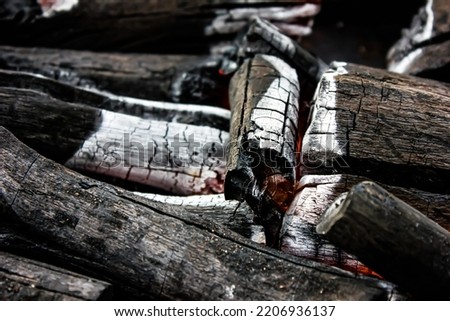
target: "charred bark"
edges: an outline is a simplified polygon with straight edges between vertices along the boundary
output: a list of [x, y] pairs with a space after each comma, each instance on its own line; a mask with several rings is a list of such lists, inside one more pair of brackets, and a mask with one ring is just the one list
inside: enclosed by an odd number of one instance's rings
[[[340, 194], [347, 192], [354, 185], [368, 179], [364, 177], [347, 175], [309, 175], [302, 177], [298, 185], [299, 191], [284, 216], [283, 225], [280, 236], [280, 250], [298, 256], [333, 265], [356, 273], [371, 274], [374, 272], [356, 258], [330, 243], [325, 237], [316, 233], [316, 227], [325, 211]], [[445, 230], [450, 231], [450, 209], [448, 205], [450, 201], [450, 195], [431, 193], [415, 189], [383, 185], [388, 191], [416, 208], [429, 218], [442, 226]]]
[[0, 281], [2, 285], [0, 288], [0, 298], [3, 300], [42, 300], [46, 301], [53, 300], [63, 301], [84, 300], [104, 300], [110, 298], [112, 289], [110, 284], [84, 276], [46, 264], [16, 256], [5, 252], [0, 252]]
[[[175, 52], [180, 53], [207, 52], [213, 42], [229, 39], [248, 22], [251, 16], [256, 14], [267, 17], [295, 36], [299, 36], [311, 33], [312, 18], [319, 10], [318, 0], [276, 1], [213, 1], [165, 1], [147, 2], [86, 0], [54, 1], [4, 0], [5, 4], [0, 20], [0, 36], [5, 44], [19, 46], [59, 47], [73, 49], [147, 51], [163, 53]], [[307, 8], [307, 10], [298, 10], [298, 6]]]
[[450, 82], [450, 17], [449, 15], [450, 5], [447, 0], [427, 0], [426, 5], [422, 7], [412, 21], [410, 29], [404, 31], [402, 37], [390, 50], [388, 56], [389, 70], [396, 72], [420, 76], [447, 82]]
[[[211, 193], [219, 193], [223, 191], [223, 177], [225, 169], [224, 151], [228, 133], [212, 128], [158, 120], [144, 119], [90, 107], [88, 104], [122, 110], [147, 105], [146, 114], [154, 119], [165, 118], [169, 121], [178, 116], [176, 109], [165, 108], [165, 104], [158, 106], [144, 101], [136, 105], [121, 101], [120, 97], [110, 97], [81, 90], [49, 80], [43, 80], [32, 76], [6, 72], [1, 72], [0, 93], [2, 97], [0, 104], [0, 124], [5, 126], [21, 139], [44, 155], [78, 170], [105, 176], [115, 177], [120, 180], [133, 182], [182, 195]], [[213, 115], [199, 107], [184, 111], [187, 119], [197, 117], [197, 121], [204, 119], [210, 114], [213, 118], [226, 119], [225, 114], [213, 108]]]
[[6, 213], [38, 235], [44, 235], [60, 246], [89, 258], [103, 267], [118, 280], [126, 281], [132, 286], [154, 298], [165, 299], [215, 300], [222, 299], [328, 300], [339, 299], [392, 299], [398, 296], [393, 286], [386, 282], [368, 278], [356, 278], [339, 270], [288, 256], [277, 251], [261, 247], [212, 222], [196, 218], [166, 214], [147, 205], [128, 192], [98, 182], [87, 189], [81, 188], [79, 182], [87, 179], [43, 157], [21, 143], [2, 128], [1, 169], [2, 173], [0, 180], [2, 213]]
[[388, 185], [409, 187], [437, 193], [450, 194], [448, 182], [450, 178], [450, 133], [448, 129], [450, 118], [450, 109], [449, 84], [408, 76], [400, 75], [377, 69], [349, 64], [337, 64], [325, 74], [318, 90], [311, 116], [311, 121], [303, 140], [302, 155], [303, 173], [345, 173], [367, 177]]
[[295, 179], [296, 155], [298, 128], [299, 110], [298, 106], [299, 88], [296, 71], [281, 60], [273, 56], [259, 55], [245, 61], [232, 79], [230, 87], [230, 103], [232, 110], [232, 115], [230, 137], [230, 145], [227, 162], [227, 171], [225, 185], [225, 197], [229, 199], [246, 200], [254, 210], [258, 220], [266, 228], [266, 239], [271, 246], [277, 246], [279, 229], [281, 224], [282, 211], [289, 203]]
[[326, 70], [328, 66], [319, 58], [315, 56], [302, 47], [294, 40], [290, 38], [283, 33], [272, 24], [265, 20], [258, 17], [255, 17], [243, 34], [235, 42], [234, 54], [241, 59], [252, 57], [257, 54], [265, 54], [275, 56], [283, 60], [296, 70], [301, 83], [303, 84], [308, 83], [314, 87], [319, 81], [322, 75]]
[[139, 117], [145, 119], [205, 126], [205, 125], [227, 131], [229, 127], [230, 112], [221, 108], [209, 106], [171, 103], [130, 98], [105, 92], [101, 92], [87, 88], [79, 88], [35, 74], [31, 74], [23, 72], [0, 70], [0, 88], [5, 91], [16, 92], [24, 91], [34, 93], [36, 96], [40, 94], [46, 97], [50, 100], [54, 99], [62, 102], [93, 107]]
[[317, 232], [325, 235], [335, 244], [352, 253], [387, 279], [392, 281], [414, 294], [416, 298], [433, 299], [450, 299], [450, 233], [412, 207], [388, 192], [373, 182], [363, 182], [353, 187], [348, 193], [341, 196], [332, 204], [324, 214], [317, 228]]
[[217, 56], [167, 55], [135, 54], [103, 53], [84, 51], [75, 51], [59, 49], [9, 47], [4, 46], [0, 48], [0, 68], [10, 70], [40, 74], [69, 85], [106, 91], [119, 95], [151, 100], [185, 103], [206, 104], [216, 106], [226, 106], [228, 100], [227, 96], [229, 77], [220, 75], [219, 71], [222, 65], [222, 58]]
[[254, 214], [251, 208], [244, 202], [240, 202], [232, 200], [225, 200], [224, 194], [206, 195], [180, 196], [174, 196], [146, 193], [142, 193], [136, 192], [135, 194], [145, 198], [147, 204], [165, 213], [172, 214], [198, 216], [198, 217], [211, 220], [244, 236], [258, 243], [265, 244], [265, 238], [263, 232], [262, 226], [255, 224], [253, 220]]

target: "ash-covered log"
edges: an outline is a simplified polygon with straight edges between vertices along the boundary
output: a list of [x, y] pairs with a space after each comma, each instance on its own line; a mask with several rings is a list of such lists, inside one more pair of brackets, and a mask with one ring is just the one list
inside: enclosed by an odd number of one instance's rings
[[[372, 274], [372, 271], [353, 256], [345, 252], [331, 243], [323, 236], [316, 232], [316, 226], [319, 222], [322, 215], [335, 199], [344, 192], [348, 192], [352, 186], [368, 179], [364, 177], [339, 174], [341, 175], [309, 175], [302, 177], [298, 185], [298, 191], [289, 208], [284, 215], [283, 224], [280, 235], [280, 250], [298, 256], [322, 262], [357, 273]], [[419, 210], [425, 215], [440, 225], [450, 232], [450, 195], [432, 193], [410, 188], [382, 185], [385, 189]]]
[[343, 63], [335, 63], [331, 69], [325, 73], [319, 86], [312, 111], [311, 120], [303, 140], [302, 153], [303, 174], [320, 174], [345, 173], [367, 177], [388, 185], [409, 187], [442, 194], [450, 194], [449, 182], [450, 178], [450, 134], [448, 127], [450, 120], [450, 86], [445, 83], [409, 76], [391, 73], [384, 70]]
[[254, 214], [251, 208], [244, 202], [240, 202], [233, 200], [225, 200], [224, 194], [199, 195], [183, 196], [175, 196], [147, 193], [135, 192], [135, 194], [142, 197], [142, 201], [156, 209], [169, 214], [173, 213], [179, 215], [187, 215], [211, 220], [244, 236], [251, 240], [261, 244], [265, 244], [265, 239], [262, 226], [255, 224], [253, 219]]
[[1, 151], [0, 200], [1, 212], [22, 224], [35, 235], [42, 235], [56, 244], [95, 262], [118, 281], [124, 282], [155, 299], [222, 300], [226, 299], [279, 300], [367, 300], [371, 299], [386, 300], [402, 297], [391, 283], [369, 278], [357, 278], [340, 270], [297, 258], [260, 246], [207, 220], [166, 214], [147, 205], [134, 195], [121, 189], [98, 182], [88, 188], [82, 188], [79, 183], [87, 179], [41, 156], [23, 144], [5, 129], [1, 129]]
[[413, 18], [410, 29], [404, 30], [402, 38], [390, 49], [388, 55], [388, 69], [395, 72], [409, 74], [442, 81], [450, 82], [450, 3], [446, 0], [427, 0], [425, 6], [419, 9], [418, 14]]
[[340, 196], [325, 212], [317, 228], [317, 232], [324, 235], [335, 244], [354, 254], [363, 262], [379, 273], [385, 278], [394, 282], [411, 293], [418, 299], [433, 299], [448, 300], [450, 296], [450, 233], [398, 198], [389, 193], [378, 185], [372, 182], [363, 182], [356, 185], [347, 193]]
[[40, 262], [31, 260], [4, 252], [0, 252], [0, 299], [3, 300], [25, 301], [32, 300], [51, 301], [56, 300], [60, 301], [97, 300], [106, 300], [111, 298], [112, 294], [112, 286], [105, 282], [97, 280]]
[[[50, 80], [41, 79], [30, 75], [4, 71], [0, 73], [0, 93], [2, 97], [0, 104], [0, 124], [6, 127], [21, 139], [44, 155], [73, 168], [90, 173], [115, 177], [120, 180], [134, 182], [181, 195], [215, 193], [223, 193], [223, 178], [225, 171], [225, 144], [229, 133], [211, 127], [192, 125], [174, 122], [183, 120], [202, 123], [206, 119], [227, 119], [228, 111], [210, 107], [195, 107], [178, 112], [173, 105], [131, 100], [114, 96], [107, 96], [79, 89]], [[102, 110], [94, 107], [145, 112], [148, 119]]]

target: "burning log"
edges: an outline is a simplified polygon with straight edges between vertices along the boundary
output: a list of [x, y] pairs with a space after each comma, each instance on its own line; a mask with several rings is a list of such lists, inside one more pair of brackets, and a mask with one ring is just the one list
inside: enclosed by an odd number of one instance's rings
[[174, 215], [168, 215], [145, 204], [129, 192], [98, 182], [84, 189], [79, 183], [88, 179], [44, 158], [20, 142], [6, 130], [1, 129], [1, 134], [4, 138], [1, 142], [0, 213], [6, 213], [13, 219], [22, 224], [35, 235], [42, 235], [56, 244], [95, 262], [117, 280], [127, 281], [131, 286], [147, 294], [149, 298], [165, 299], [216, 300], [220, 299], [285, 300], [357, 300], [402, 298], [393, 285], [387, 282], [369, 278], [356, 278], [339, 270], [286, 255], [277, 251], [259, 246], [244, 238], [209, 221]]
[[39, 262], [30, 260], [0, 251], [0, 281], [2, 285], [0, 288], [0, 298], [3, 300], [42, 300], [46, 301], [53, 300], [65, 301], [80, 300], [104, 300], [110, 298], [112, 289], [110, 284], [81, 275], [53, 266]]
[[410, 74], [443, 81], [450, 82], [450, 42], [449, 38], [450, 34], [450, 20], [449, 13], [450, 7], [447, 0], [427, 0], [426, 4], [413, 19], [410, 29], [404, 31], [403, 36], [391, 49], [388, 54], [389, 70], [400, 73]]
[[225, 185], [225, 195], [226, 199], [246, 200], [256, 213], [258, 221], [266, 228], [266, 238], [271, 247], [276, 245], [281, 224], [281, 211], [289, 204], [295, 178], [296, 150], [298, 131], [298, 111], [299, 88], [296, 71], [279, 59], [273, 56], [263, 55], [256, 55], [254, 59], [247, 59], [233, 77], [230, 86], [230, 103], [232, 110], [230, 137], [230, 145], [227, 162], [227, 171]]
[[227, 95], [229, 78], [218, 74], [222, 64], [222, 57], [218, 56], [159, 55], [141, 54], [98, 53], [86, 51], [76, 51], [57, 49], [8, 47], [2, 46], [0, 50], [0, 68], [10, 70], [27, 72], [40, 74], [71, 85], [111, 92], [117, 95], [127, 96], [150, 100], [167, 101], [182, 103], [209, 104], [215, 106], [225, 106], [228, 99]]
[[252, 16], [259, 15], [276, 22], [284, 30], [297, 37], [311, 33], [313, 17], [320, 11], [320, 0], [273, 1], [253, 1], [229, 0], [163, 1], [152, 2], [85, 0], [40, 0], [36, 1], [20, 0], [6, 0], [0, 20], [0, 36], [6, 44], [20, 46], [58, 47], [76, 49], [111, 50], [133, 51], [142, 50], [164, 53], [173, 52], [182, 53], [207, 51], [211, 44], [231, 37], [246, 24]]
[[[372, 274], [373, 272], [352, 255], [348, 254], [332, 244], [323, 236], [316, 233], [316, 226], [319, 222], [322, 215], [325, 211], [338, 196], [347, 191], [354, 185], [367, 180], [364, 176], [342, 175], [309, 175], [302, 177], [298, 186], [298, 192], [284, 216], [283, 225], [280, 235], [280, 250], [298, 256], [333, 265], [357, 273]], [[450, 231], [450, 209], [448, 205], [450, 201], [450, 195], [431, 193], [415, 189], [384, 185], [387, 190], [422, 212], [428, 217], [439, 224], [448, 231]]]
[[[139, 118], [90, 107], [87, 105], [126, 109], [139, 107], [148, 103], [132, 101], [130, 105], [125, 101], [113, 96], [104, 96], [57, 83], [51, 80], [39, 82], [35, 77], [15, 73], [1, 72], [0, 93], [2, 97], [0, 104], [0, 124], [7, 127], [19, 137], [44, 155], [73, 168], [101, 175], [108, 175], [122, 180], [135, 182], [183, 195], [209, 193], [219, 193], [223, 191], [223, 176], [225, 171], [224, 148], [229, 133], [213, 128], [164, 121]], [[199, 108], [185, 111], [185, 115], [189, 115], [194, 118], [195, 113], [202, 121], [210, 115], [214, 115], [211, 119], [225, 119], [226, 111], [213, 109], [211, 114]], [[172, 114], [175, 118], [178, 114], [163, 104], [155, 107], [152, 102], [148, 104], [153, 112], [147, 114], [158, 120], [158, 112], [164, 118]]]
[[389, 193], [379, 186], [371, 182], [364, 182], [355, 186], [347, 193], [339, 197], [326, 211], [317, 227], [317, 232], [323, 234], [337, 245], [354, 254], [362, 261], [385, 277], [412, 293], [416, 298], [431, 299], [450, 299], [450, 233], [401, 200]]
[[303, 140], [302, 153], [303, 174], [345, 173], [367, 177], [388, 185], [409, 187], [442, 194], [450, 194], [448, 182], [450, 181], [450, 134], [448, 127], [450, 120], [449, 84], [386, 72], [382, 70], [350, 64], [336, 64], [325, 73], [318, 89], [312, 113], [311, 121]]

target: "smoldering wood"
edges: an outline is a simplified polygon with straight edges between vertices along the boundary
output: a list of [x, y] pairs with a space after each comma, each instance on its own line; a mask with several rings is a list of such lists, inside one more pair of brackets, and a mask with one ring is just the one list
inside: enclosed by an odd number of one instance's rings
[[148, 119], [204, 126], [205, 125], [223, 130], [229, 130], [230, 111], [216, 107], [203, 105], [181, 104], [130, 98], [125, 96], [118, 96], [114, 94], [106, 92], [101, 92], [91, 88], [80, 88], [70, 85], [36, 74], [32, 74], [25, 72], [0, 70], [0, 86], [6, 88], [5, 90], [12, 89], [23, 90], [39, 92], [49, 97], [47, 99], [55, 99], [63, 102], [89, 106]]
[[204, 104], [216, 106], [226, 106], [229, 77], [218, 74], [222, 64], [222, 57], [218, 56], [174, 55], [103, 53], [78, 50], [76, 51], [60, 49], [40, 48], [28, 48], [0, 46], [0, 68], [10, 70], [36, 73], [75, 86], [87, 88], [93, 88], [123, 96], [127, 96], [144, 99], [192, 104]]
[[363, 182], [356, 185], [346, 194], [341, 195], [325, 212], [317, 228], [317, 232], [324, 235], [335, 244], [352, 253], [387, 279], [392, 281], [411, 293], [417, 298], [430, 299], [450, 299], [450, 233], [418, 211], [373, 182]]
[[448, 182], [450, 178], [450, 133], [448, 129], [450, 118], [450, 86], [444, 83], [393, 73], [378, 69], [343, 63], [335, 63], [331, 69], [324, 74], [316, 95], [309, 126], [303, 139], [302, 152], [302, 170], [304, 174], [314, 174], [345, 173], [364, 176], [389, 185], [409, 187], [437, 193], [450, 194]]
[[[253, 58], [246, 60], [232, 78], [230, 85], [230, 104], [232, 112], [229, 149], [227, 156], [227, 172], [225, 182], [225, 199], [246, 200], [255, 212], [257, 219], [266, 229], [266, 238], [269, 245], [276, 246], [282, 214], [278, 208], [289, 202], [289, 193], [295, 179], [296, 154], [299, 116], [298, 100], [300, 91], [296, 71], [277, 57], [265, 55], [257, 55]], [[283, 199], [275, 201], [276, 195], [280, 194], [279, 190], [288, 196], [282, 195]]]
[[395, 43], [390, 50], [387, 57], [388, 61], [388, 69], [395, 72], [416, 75], [447, 82], [450, 82], [449, 72], [450, 70], [450, 18], [448, 14], [450, 7], [447, 0], [427, 0], [426, 3], [419, 11], [412, 21], [409, 29], [403, 31], [402, 38]]
[[[281, 13], [280, 25], [296, 36], [311, 32], [310, 22], [318, 10], [312, 13], [295, 10], [300, 5], [313, 6], [304, 2], [314, 2], [316, 7], [319, 0], [276, 1], [269, 4], [265, 1], [189, 1], [159, 1], [150, 3], [114, 1], [110, 2], [81, 0], [69, 2], [59, 1], [47, 1], [41, 4], [24, 0], [5, 0], [6, 5], [0, 23], [0, 34], [5, 44], [20, 46], [58, 47], [76, 49], [147, 51], [152, 50], [159, 53], [178, 52], [206, 52], [211, 44], [232, 37], [236, 31], [245, 24], [247, 11], [253, 9], [259, 9], [259, 14], [265, 14], [277, 21]], [[295, 26], [298, 19], [303, 28]], [[68, 8], [64, 10], [64, 3]]]
[[169, 215], [148, 206], [131, 193], [97, 181], [86, 189], [78, 184], [89, 179], [67, 169], [41, 156], [20, 142], [7, 131], [2, 128], [1, 155], [1, 213], [5, 213], [28, 228], [34, 235], [43, 235], [57, 244], [90, 259], [106, 269], [107, 273], [154, 298], [160, 299], [221, 300], [227, 299], [278, 300], [288, 299], [293, 300], [394, 299], [403, 297], [391, 283], [370, 278], [357, 278], [340, 270], [293, 257], [258, 245], [212, 222], [198, 218]]
[[96, 300], [104, 300], [110, 298], [112, 289], [111, 285], [105, 282], [97, 280], [40, 262], [31, 260], [4, 252], [0, 252], [0, 280], [2, 285], [0, 288], [0, 296], [1, 300], [12, 300], [16, 301], [35, 300], [42, 300], [46, 301], [55, 300], [61, 301]]
[[[337, 175], [309, 175], [302, 177], [298, 185], [299, 190], [284, 216], [280, 237], [280, 250], [298, 256], [333, 265], [357, 273], [373, 275], [373, 271], [363, 264], [356, 258], [331, 243], [323, 236], [316, 233], [315, 229], [322, 215], [335, 199], [344, 192], [348, 192], [352, 186], [368, 179], [365, 177], [343, 174]], [[449, 195], [428, 192], [411, 188], [404, 188], [395, 186], [383, 185], [386, 190], [413, 206], [448, 231], [450, 231], [450, 210], [448, 206], [450, 199]]]

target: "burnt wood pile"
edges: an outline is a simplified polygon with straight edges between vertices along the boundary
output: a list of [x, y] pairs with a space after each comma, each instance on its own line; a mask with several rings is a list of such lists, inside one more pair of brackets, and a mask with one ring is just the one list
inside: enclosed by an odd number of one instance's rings
[[[7, 300], [446, 300], [450, 299], [450, 71], [450, 5], [444, 0], [412, 1], [409, 9], [373, 6], [376, 19], [364, 21], [347, 13], [360, 2], [351, 0], [247, 1], [234, 0], [166, 1], [2, 0], [0, 4], [0, 299]], [[355, 55], [350, 49], [348, 34], [376, 29], [383, 24], [390, 26], [374, 48], [370, 34]]]

